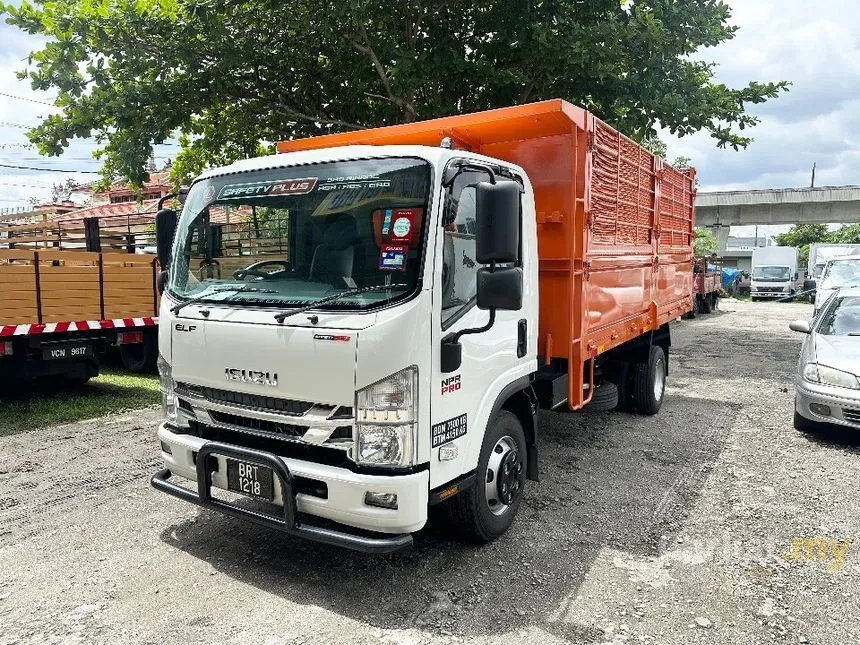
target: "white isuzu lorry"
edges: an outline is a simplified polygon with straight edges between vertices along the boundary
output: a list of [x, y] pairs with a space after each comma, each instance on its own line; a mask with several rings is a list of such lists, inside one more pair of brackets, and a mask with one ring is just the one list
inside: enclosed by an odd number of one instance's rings
[[670, 338], [668, 323], [689, 310], [691, 299], [694, 171], [673, 169], [586, 112], [559, 100], [483, 113], [279, 144], [282, 154], [242, 161], [204, 173], [192, 184], [180, 215], [164, 209], [155, 217], [162, 292], [158, 359], [165, 417], [158, 430], [164, 468], [151, 478], [155, 488], [190, 502], [309, 539], [373, 553], [406, 548], [426, 522], [430, 505], [444, 502], [455, 527], [482, 541], [498, 537], [510, 526], [521, 502], [526, 477], [537, 478], [537, 406], [631, 410], [654, 415], [663, 403]]

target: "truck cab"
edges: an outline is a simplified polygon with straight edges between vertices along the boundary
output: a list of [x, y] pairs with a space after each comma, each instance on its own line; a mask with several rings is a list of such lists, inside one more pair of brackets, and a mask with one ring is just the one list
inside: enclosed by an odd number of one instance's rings
[[[382, 550], [398, 547], [426, 523], [429, 498], [454, 494], [463, 476], [474, 472], [480, 451], [492, 450], [493, 474], [492, 507], [483, 530], [489, 538], [501, 530], [520, 498], [534, 424], [529, 375], [536, 371], [536, 326], [523, 323], [537, 318], [537, 267], [534, 201], [529, 180], [521, 168], [463, 151], [415, 146], [349, 147], [257, 158], [204, 174], [192, 186], [177, 225], [162, 304], [159, 363], [165, 398], [165, 420], [159, 430], [163, 458], [170, 474], [196, 481], [204, 459], [209, 459], [207, 489], [197, 496], [217, 504], [213, 488], [249, 493], [280, 508], [294, 492], [294, 514], [322, 518], [360, 530], [352, 535], [325, 529], [331, 542]], [[493, 238], [481, 241], [479, 207], [510, 211], [509, 231], [483, 231]], [[511, 411], [502, 418], [511, 426], [487, 448], [483, 430], [505, 402]], [[469, 334], [470, 343], [450, 341], [459, 334]], [[295, 527], [295, 518], [278, 519]]]

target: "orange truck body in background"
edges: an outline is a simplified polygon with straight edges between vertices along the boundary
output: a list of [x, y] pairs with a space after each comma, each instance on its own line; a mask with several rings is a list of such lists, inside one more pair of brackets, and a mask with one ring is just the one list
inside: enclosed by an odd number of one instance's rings
[[597, 357], [627, 342], [655, 331], [691, 310], [695, 180], [695, 169], [676, 169], [586, 111], [559, 99], [538, 103], [393, 126], [280, 142], [276, 150], [284, 152], [352, 145], [437, 145], [448, 136], [456, 147], [519, 165], [526, 171], [534, 189], [537, 216], [539, 271], [539, 354], [547, 366], [555, 359], [568, 360], [568, 406], [578, 410], [590, 401], [594, 388], [594, 369]]

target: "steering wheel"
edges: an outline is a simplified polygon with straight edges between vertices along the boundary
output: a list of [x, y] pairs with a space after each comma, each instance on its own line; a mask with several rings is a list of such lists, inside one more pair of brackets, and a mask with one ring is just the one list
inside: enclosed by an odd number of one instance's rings
[[285, 270], [289, 269], [290, 263], [284, 260], [267, 260], [250, 265], [243, 269], [239, 269], [233, 272], [232, 276], [237, 280], [243, 280], [249, 276], [257, 277], [263, 279], [270, 279], [274, 273], [270, 272], [262, 271], [261, 268], [269, 265], [276, 266], [281, 266]]

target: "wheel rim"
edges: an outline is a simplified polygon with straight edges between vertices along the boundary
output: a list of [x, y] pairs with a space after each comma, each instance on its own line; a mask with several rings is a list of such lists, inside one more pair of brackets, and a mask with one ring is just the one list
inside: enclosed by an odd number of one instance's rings
[[488, 462], [485, 480], [485, 499], [491, 513], [498, 516], [503, 515], [516, 501], [522, 492], [523, 480], [523, 465], [520, 453], [513, 438], [509, 436], [505, 436], [497, 441], [491, 452]]
[[655, 364], [654, 393], [654, 397], [656, 401], [661, 401], [665, 387], [665, 370], [663, 360], [657, 360]]

